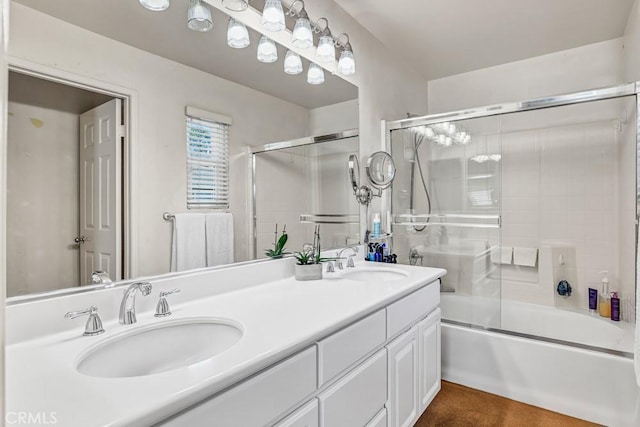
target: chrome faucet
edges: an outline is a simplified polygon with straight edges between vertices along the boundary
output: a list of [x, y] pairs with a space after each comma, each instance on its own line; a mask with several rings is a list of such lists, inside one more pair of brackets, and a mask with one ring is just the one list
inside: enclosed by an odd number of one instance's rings
[[137, 282], [130, 285], [126, 290], [120, 305], [119, 320], [120, 324], [128, 325], [136, 323], [135, 302], [135, 297], [138, 290], [143, 296], [147, 296], [151, 293], [152, 287], [151, 283], [146, 282]]
[[65, 314], [65, 319], [74, 319], [81, 316], [87, 315], [89, 316], [85, 326], [84, 336], [91, 336], [98, 335], [105, 332], [96, 306], [92, 306], [87, 309], [78, 311], [73, 311]]
[[341, 258], [343, 253], [344, 252], [348, 250], [352, 250], [353, 254], [349, 256], [349, 258], [347, 264], [347, 268], [354, 268], [355, 266], [354, 262], [352, 257], [356, 255], [358, 252], [359, 248], [356, 246], [352, 246], [343, 249], [338, 252], [337, 257], [338, 258], [336, 262], [337, 266], [340, 270], [344, 269]]

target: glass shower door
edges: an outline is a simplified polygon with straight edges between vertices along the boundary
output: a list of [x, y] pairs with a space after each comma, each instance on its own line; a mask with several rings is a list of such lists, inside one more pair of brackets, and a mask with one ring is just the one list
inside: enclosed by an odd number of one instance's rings
[[442, 279], [441, 292], [441, 305], [443, 319], [460, 323], [499, 328], [501, 320], [501, 268], [504, 256], [501, 251], [500, 217], [501, 207], [501, 168], [502, 148], [498, 117], [486, 117], [452, 122], [432, 123], [391, 131], [391, 152], [398, 170], [392, 191], [392, 223], [394, 238], [394, 249], [401, 263], [446, 268], [448, 272]]

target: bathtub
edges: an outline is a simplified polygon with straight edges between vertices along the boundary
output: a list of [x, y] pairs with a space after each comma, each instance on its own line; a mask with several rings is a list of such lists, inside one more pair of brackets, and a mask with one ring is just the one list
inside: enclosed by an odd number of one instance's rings
[[[443, 315], [442, 334], [442, 373], [443, 379], [579, 418], [610, 426], [635, 427], [640, 426], [640, 389], [636, 384], [631, 354], [633, 346], [633, 329], [630, 325], [618, 324], [588, 314], [538, 305], [442, 293], [441, 305]], [[464, 323], [491, 325], [489, 329], [463, 326]], [[494, 330], [498, 319], [501, 323], [500, 328], [516, 332], [504, 333]], [[611, 348], [608, 353], [597, 348]], [[455, 318], [455, 324], [445, 320]], [[533, 338], [545, 336], [544, 340]]]

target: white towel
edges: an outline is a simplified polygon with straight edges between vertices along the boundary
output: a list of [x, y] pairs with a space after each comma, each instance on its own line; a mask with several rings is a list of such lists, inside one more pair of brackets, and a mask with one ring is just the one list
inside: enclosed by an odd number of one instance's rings
[[513, 248], [511, 247], [498, 246], [491, 249], [491, 262], [495, 264], [512, 264]]
[[[640, 387], [640, 320], [640, 292], [638, 292], [638, 283], [636, 283], [636, 317], [635, 334], [634, 357], [634, 367], [637, 385]], [[640, 278], [640, 251], [638, 251], [638, 258], [636, 261], [636, 267], [637, 271], [636, 278]], [[636, 228], [640, 231], [640, 226]], [[640, 237], [638, 234], [637, 238]]]
[[234, 245], [233, 218], [231, 213], [212, 213], [210, 214], [205, 214], [206, 242], [206, 264], [208, 267], [234, 263]]
[[537, 262], [538, 252], [538, 248], [514, 247], [513, 250], [513, 263], [514, 265], [530, 267], [535, 267]]
[[171, 271], [181, 271], [206, 267], [205, 217], [203, 214], [185, 213], [175, 214], [175, 222], [173, 228], [173, 232], [171, 262]]

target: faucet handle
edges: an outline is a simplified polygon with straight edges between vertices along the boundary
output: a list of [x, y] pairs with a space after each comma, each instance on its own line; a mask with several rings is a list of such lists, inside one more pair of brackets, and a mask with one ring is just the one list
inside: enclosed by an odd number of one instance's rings
[[355, 268], [354, 260], [354, 256], [356, 255], [350, 255], [347, 262], [347, 268]]
[[69, 320], [74, 319], [81, 316], [87, 315], [89, 316], [87, 322], [85, 326], [84, 336], [91, 336], [98, 335], [105, 332], [96, 306], [92, 304], [92, 306], [84, 310], [77, 311], [67, 312], [64, 317]]
[[160, 298], [156, 307], [156, 311], [154, 315], [156, 317], [165, 317], [171, 315], [171, 312], [167, 301], [166, 296], [176, 293], [180, 293], [180, 289], [174, 289], [170, 291], [161, 291], [159, 296]]
[[334, 262], [332, 261], [328, 261], [326, 271], [326, 273], [334, 273], [335, 271]]

